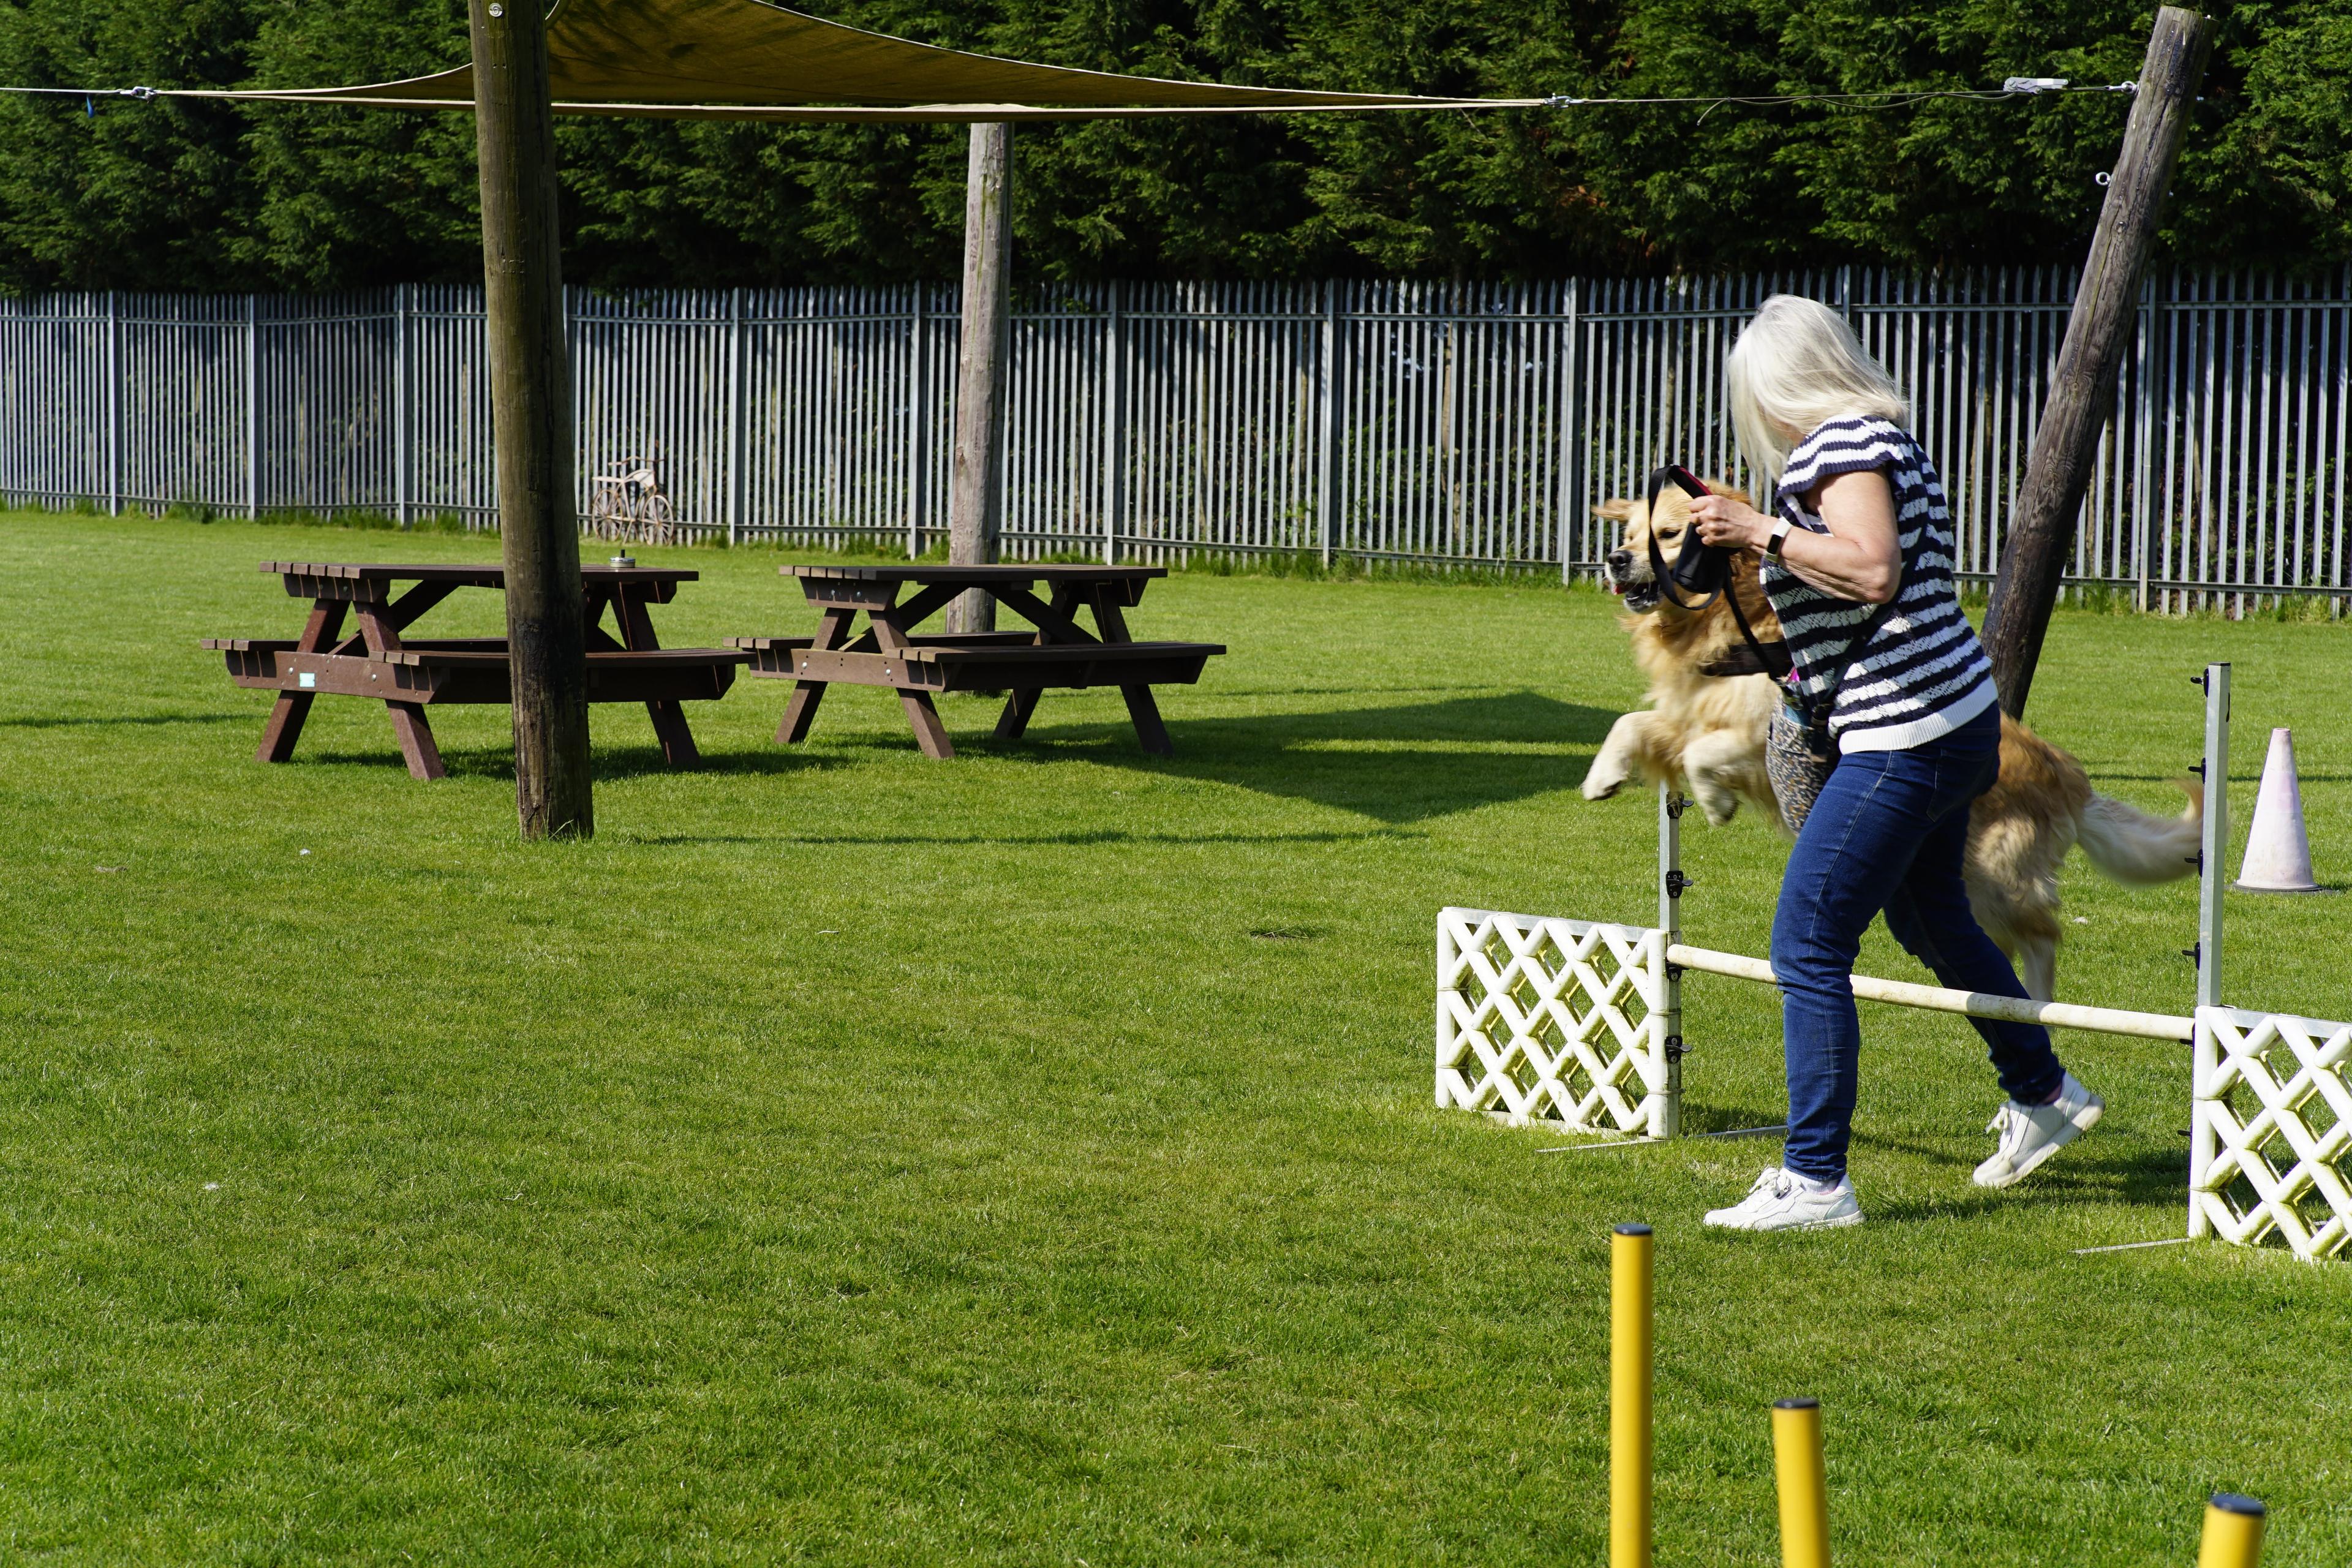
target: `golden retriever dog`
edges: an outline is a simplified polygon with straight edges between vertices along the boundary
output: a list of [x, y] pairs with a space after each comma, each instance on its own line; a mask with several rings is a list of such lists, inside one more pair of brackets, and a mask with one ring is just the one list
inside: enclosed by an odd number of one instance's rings
[[[1688, 499], [1669, 486], [1653, 519], [1644, 501], [1614, 500], [1595, 510], [1598, 516], [1624, 524], [1623, 539], [1604, 563], [1605, 584], [1622, 597], [1636, 663], [1649, 680], [1648, 707], [1618, 718], [1582, 783], [1586, 799], [1607, 799], [1633, 779], [1669, 782], [1688, 793], [1712, 825], [1724, 825], [1746, 802], [1785, 834], [1789, 832], [1765, 773], [1766, 730], [1780, 696], [1769, 675], [1708, 675], [1707, 668], [1748, 652], [1725, 599], [1691, 612], [1661, 595], [1649, 555], [1653, 529], [1663, 559], [1675, 559], [1688, 524]], [[2201, 837], [2201, 789], [2183, 779], [2189, 805], [2179, 819], [2158, 818], [2095, 791], [2077, 759], [2003, 715], [1998, 783], [1973, 805], [1964, 878], [1978, 922], [2016, 964], [2026, 989], [2037, 999], [2052, 1000], [2061, 929], [2057, 870], [2078, 842], [2097, 869], [2121, 882], [2149, 885], [2185, 877], [2194, 868]], [[1759, 639], [1777, 639], [1779, 624], [1758, 581], [1756, 553], [1742, 550], [1733, 559], [1730, 585]]]

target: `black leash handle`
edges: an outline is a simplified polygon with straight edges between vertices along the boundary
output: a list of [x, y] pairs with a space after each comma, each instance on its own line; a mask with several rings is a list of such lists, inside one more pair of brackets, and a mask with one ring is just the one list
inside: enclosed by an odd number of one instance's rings
[[1679, 464], [1666, 464], [1654, 469], [1647, 481], [1645, 500], [1650, 526], [1645, 531], [1650, 561], [1661, 595], [1684, 611], [1694, 613], [1708, 608], [1717, 597], [1726, 597], [1739, 633], [1756, 657], [1762, 671], [1778, 680], [1792, 669], [1792, 660], [1784, 639], [1767, 646], [1756, 637], [1741, 605], [1727, 570], [1723, 586], [1694, 603], [1678, 595], [1658, 544], [1654, 525], [1657, 500], [1669, 481], [1695, 500], [1712, 494], [1711, 489]]
[[1671, 574], [1659, 548], [1654, 526], [1657, 500], [1666, 483], [1673, 482], [1695, 501], [1712, 493], [1708, 487], [1687, 469], [1677, 464], [1665, 464], [1655, 468], [1647, 479], [1645, 499], [1647, 515], [1646, 543], [1654, 574], [1662, 595], [1677, 607], [1691, 612], [1704, 610], [1724, 591], [1719, 589], [1694, 604], [1676, 595]]

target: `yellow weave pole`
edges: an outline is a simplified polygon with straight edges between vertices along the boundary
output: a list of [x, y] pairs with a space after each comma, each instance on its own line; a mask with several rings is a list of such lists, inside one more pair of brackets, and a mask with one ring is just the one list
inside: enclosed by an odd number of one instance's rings
[[2211, 1496], [2205, 1515], [2198, 1568], [2255, 1568], [2261, 1555], [2266, 1512], [2264, 1503], [2245, 1496], [2223, 1493]]
[[1817, 1398], [1781, 1399], [1773, 1405], [1772, 1422], [1784, 1568], [1829, 1568], [1830, 1553], [1821, 1406]]
[[1612, 1237], [1611, 1568], [1650, 1568], [1653, 1553], [1653, 1442], [1652, 1415], [1654, 1347], [1653, 1230], [1645, 1224], [1618, 1225]]

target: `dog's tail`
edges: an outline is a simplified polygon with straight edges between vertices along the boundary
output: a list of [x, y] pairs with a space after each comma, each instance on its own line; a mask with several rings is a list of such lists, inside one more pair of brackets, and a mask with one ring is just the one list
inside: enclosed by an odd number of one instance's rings
[[2129, 884], [2157, 884], [2185, 877], [2196, 868], [2201, 845], [2203, 804], [2201, 784], [2191, 778], [2178, 781], [2189, 801], [2180, 817], [2168, 819], [2149, 815], [2110, 796], [2094, 794], [2078, 816], [2079, 843], [2096, 868], [2112, 879]]

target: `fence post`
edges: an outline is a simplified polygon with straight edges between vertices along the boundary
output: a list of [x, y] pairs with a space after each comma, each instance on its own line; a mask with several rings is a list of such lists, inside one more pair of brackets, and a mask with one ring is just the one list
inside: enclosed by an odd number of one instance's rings
[[2157, 303], [2156, 279], [2152, 272], [2143, 280], [2135, 353], [2134, 385], [2134, 479], [2131, 499], [2137, 611], [2147, 611], [2151, 573], [2147, 563], [2152, 535], [2150, 489], [2152, 469], [2149, 448], [2153, 439], [2153, 393], [2151, 387]]
[[927, 444], [930, 420], [928, 357], [928, 284], [917, 283], [913, 290], [910, 356], [912, 384], [908, 404], [908, 433], [907, 444], [907, 527], [908, 560], [918, 560], [922, 553], [921, 518], [925, 490]]
[[[2336, 414], [2333, 471], [2333, 501], [2329, 511], [2334, 521], [2328, 550], [2335, 567], [2336, 586], [2352, 589], [2352, 574], [2347, 572], [2344, 546], [2346, 474], [2347, 459], [2352, 459], [2352, 444], [2347, 444], [2347, 404], [2352, 404], [2352, 313], [2341, 302], [2352, 295], [2352, 265], [2347, 265], [2339, 275], [2336, 307], [2331, 311], [2337, 324], [2335, 339], [2337, 369], [2333, 393]], [[2346, 602], [2341, 595], [2329, 596], [2330, 620], [2340, 617]]]
[[246, 387], [245, 427], [245, 497], [247, 516], [258, 518], [259, 473], [258, 445], [258, 409], [259, 395], [257, 343], [258, 331], [257, 297], [249, 291], [246, 298], [245, 384]]
[[411, 411], [412, 391], [410, 366], [410, 306], [409, 285], [395, 285], [394, 313], [394, 489], [395, 521], [404, 529], [411, 524], [412, 416]]
[[1584, 471], [1590, 446], [1590, 431], [1586, 428], [1580, 304], [1580, 279], [1570, 279], [1567, 287], [1563, 349], [1566, 369], [1559, 425], [1559, 478], [1556, 508], [1562, 585], [1572, 582], [1572, 535], [1586, 506]]
[[726, 455], [726, 498], [727, 540], [730, 548], [740, 542], [744, 507], [743, 459], [745, 405], [742, 368], [744, 329], [741, 287], [730, 289], [728, 372], [728, 416]]
[[119, 516], [122, 510], [124, 475], [122, 390], [124, 385], [121, 299], [120, 290], [108, 290], [107, 354], [108, 471], [110, 515]]
[[1339, 279], [1327, 278], [1318, 370], [1318, 420], [1319, 468], [1318, 482], [1318, 524], [1320, 561], [1327, 569], [1331, 564], [1339, 500], [1338, 491], [1340, 471], [1339, 423], [1337, 414], [1340, 317]]
[[1116, 564], [1118, 558], [1118, 528], [1123, 513], [1126, 443], [1124, 396], [1126, 379], [1125, 327], [1123, 309], [1123, 284], [1115, 280], [1108, 285], [1109, 300], [1106, 338], [1105, 416], [1108, 426], [1105, 440], [1106, 469], [1103, 480], [1103, 563]]

